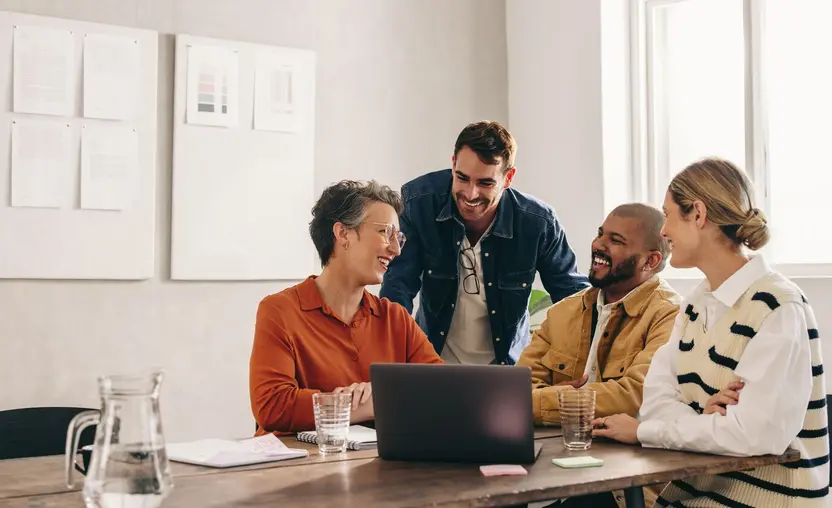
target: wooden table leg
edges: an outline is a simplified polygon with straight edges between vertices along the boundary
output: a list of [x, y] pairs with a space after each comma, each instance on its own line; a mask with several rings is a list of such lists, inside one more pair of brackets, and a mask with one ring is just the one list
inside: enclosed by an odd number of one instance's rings
[[645, 504], [643, 492], [642, 487], [632, 487], [630, 488], [624, 489], [625, 499], [625, 504], [627, 508], [645, 508]]

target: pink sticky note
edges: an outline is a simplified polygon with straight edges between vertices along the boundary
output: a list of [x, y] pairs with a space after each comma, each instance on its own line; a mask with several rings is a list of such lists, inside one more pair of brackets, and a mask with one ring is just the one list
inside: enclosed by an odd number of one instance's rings
[[516, 465], [487, 465], [485, 466], [480, 466], [480, 470], [484, 476], [519, 475], [526, 475], [527, 471], [522, 466]]

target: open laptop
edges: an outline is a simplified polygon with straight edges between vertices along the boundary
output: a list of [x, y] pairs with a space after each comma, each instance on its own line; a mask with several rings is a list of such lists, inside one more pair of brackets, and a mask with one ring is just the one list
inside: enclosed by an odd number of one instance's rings
[[542, 445], [535, 443], [534, 438], [530, 369], [525, 367], [410, 364], [371, 364], [370, 369], [379, 455], [383, 459], [394, 460], [446, 461], [491, 464], [525, 464], [534, 462]]

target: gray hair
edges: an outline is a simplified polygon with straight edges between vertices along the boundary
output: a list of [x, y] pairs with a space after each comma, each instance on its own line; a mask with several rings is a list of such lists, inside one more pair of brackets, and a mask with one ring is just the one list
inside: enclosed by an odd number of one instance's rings
[[615, 216], [634, 218], [640, 221], [644, 232], [644, 238], [646, 249], [658, 251], [662, 255], [662, 260], [654, 271], [656, 273], [660, 272], [665, 268], [670, 251], [669, 245], [666, 239], [660, 234], [665, 220], [662, 212], [658, 209], [652, 206], [642, 203], [629, 203], [617, 206], [610, 214]]
[[344, 180], [326, 188], [312, 209], [313, 218], [309, 225], [309, 232], [321, 260], [321, 265], [325, 266], [329, 261], [334, 251], [335, 241], [333, 227], [336, 223], [340, 223], [349, 228], [357, 228], [365, 218], [367, 206], [373, 202], [379, 202], [391, 205], [399, 216], [403, 210], [403, 205], [400, 195], [389, 187], [378, 183], [374, 180], [367, 182]]

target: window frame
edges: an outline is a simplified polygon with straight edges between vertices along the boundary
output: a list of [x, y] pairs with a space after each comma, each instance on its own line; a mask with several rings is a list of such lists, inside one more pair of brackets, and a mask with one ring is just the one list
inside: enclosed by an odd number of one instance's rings
[[[635, 200], [659, 204], [663, 198], [664, 190], [658, 188], [657, 173], [660, 159], [667, 156], [662, 149], [668, 145], [660, 114], [665, 108], [656, 107], [655, 89], [660, 86], [660, 58], [655, 57], [662, 34], [658, 32], [655, 20], [660, 10], [673, 5], [698, 0], [630, 0], [630, 66], [632, 115], [631, 113], [632, 195]], [[765, 0], [742, 0], [745, 62], [745, 154], [744, 167], [752, 182], [758, 207], [770, 216], [769, 140], [764, 59], [766, 49], [763, 28], [765, 24]], [[788, 277], [832, 277], [832, 263], [774, 263], [774, 268]], [[702, 273], [692, 270], [677, 270], [669, 268], [669, 278], [700, 278]]]

